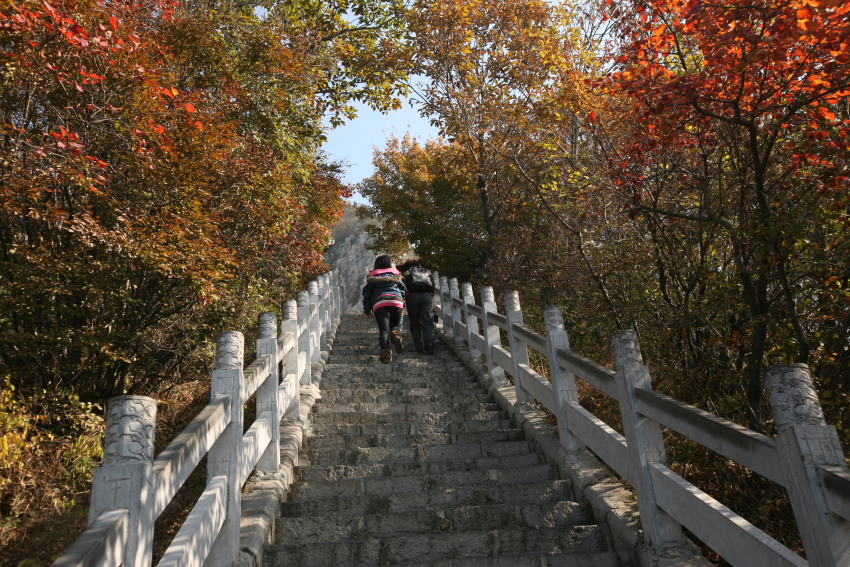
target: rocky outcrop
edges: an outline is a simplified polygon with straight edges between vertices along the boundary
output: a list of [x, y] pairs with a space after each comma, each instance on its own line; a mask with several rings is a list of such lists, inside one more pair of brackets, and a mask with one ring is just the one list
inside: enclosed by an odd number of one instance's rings
[[347, 208], [339, 229], [334, 230], [334, 243], [326, 251], [325, 260], [331, 269], [336, 271], [338, 277], [345, 281], [352, 283], [348, 291], [343, 311], [357, 307], [359, 303], [359, 294], [365, 276], [372, 268], [377, 254], [367, 248], [373, 238], [365, 232], [365, 221], [358, 221], [353, 208]]

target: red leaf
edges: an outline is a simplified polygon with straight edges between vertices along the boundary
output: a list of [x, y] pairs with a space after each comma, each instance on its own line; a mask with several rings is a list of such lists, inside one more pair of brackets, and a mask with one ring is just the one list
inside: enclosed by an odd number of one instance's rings
[[197, 112], [195, 106], [191, 103], [187, 103], [185, 106], [185, 108], [188, 112], [193, 113]]
[[112, 26], [113, 30], [117, 30], [119, 26], [119, 22], [117, 18], [113, 15], [110, 19], [110, 25]]
[[588, 114], [588, 119], [590, 123], [594, 123], [596, 122], [598, 118], [598, 114], [596, 112], [592, 112]]

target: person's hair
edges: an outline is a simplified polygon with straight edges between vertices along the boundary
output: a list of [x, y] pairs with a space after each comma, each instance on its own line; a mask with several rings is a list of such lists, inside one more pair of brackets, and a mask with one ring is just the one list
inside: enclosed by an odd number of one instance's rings
[[381, 255], [376, 258], [374, 265], [374, 269], [386, 269], [392, 267], [392, 258], [388, 255]]

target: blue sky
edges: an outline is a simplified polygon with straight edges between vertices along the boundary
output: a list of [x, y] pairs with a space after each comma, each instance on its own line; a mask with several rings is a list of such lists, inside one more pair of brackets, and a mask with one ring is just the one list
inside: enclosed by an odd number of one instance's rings
[[[408, 132], [421, 141], [437, 137], [437, 130], [428, 124], [428, 121], [420, 117], [417, 111], [405, 102], [403, 108], [384, 115], [359, 104], [355, 105], [358, 109], [358, 117], [351, 121], [327, 133], [328, 140], [322, 148], [333, 161], [346, 162], [348, 166], [343, 177], [344, 182], [354, 184], [371, 175], [373, 171], [372, 164], [373, 151], [375, 147], [381, 149], [385, 147], [387, 139], [394, 135], [400, 139]], [[354, 201], [363, 202], [362, 198], [355, 194]]]

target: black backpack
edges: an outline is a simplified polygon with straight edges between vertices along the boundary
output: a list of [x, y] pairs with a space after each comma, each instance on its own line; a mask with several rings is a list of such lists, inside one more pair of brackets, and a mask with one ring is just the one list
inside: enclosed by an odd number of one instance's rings
[[430, 271], [424, 268], [418, 267], [414, 267], [409, 272], [409, 281], [408, 290], [418, 292], [430, 292], [434, 290], [434, 287]]

